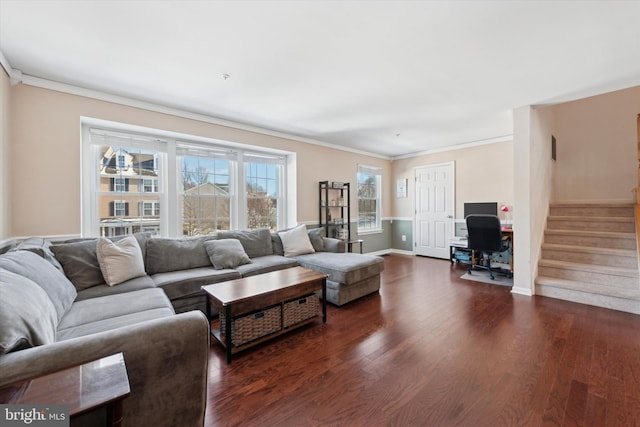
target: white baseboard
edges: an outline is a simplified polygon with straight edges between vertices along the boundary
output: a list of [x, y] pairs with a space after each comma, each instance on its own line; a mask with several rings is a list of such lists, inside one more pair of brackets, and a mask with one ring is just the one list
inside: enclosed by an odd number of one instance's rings
[[514, 286], [511, 291], [511, 293], [528, 296], [533, 296], [533, 291], [532, 293], [531, 289], [519, 287], [516, 287]]
[[415, 255], [414, 251], [409, 251], [397, 249], [395, 249], [389, 248], [391, 249], [387, 249], [378, 251], [370, 252], [366, 252], [366, 254], [371, 255], [379, 255], [377, 256], [387, 255], [392, 253], [406, 255]]

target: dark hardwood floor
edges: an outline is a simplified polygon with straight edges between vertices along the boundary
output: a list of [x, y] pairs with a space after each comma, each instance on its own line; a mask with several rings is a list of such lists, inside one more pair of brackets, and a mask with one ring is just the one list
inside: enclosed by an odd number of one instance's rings
[[206, 426], [387, 426], [536, 426], [543, 425], [640, 426], [640, 316], [543, 297], [528, 297], [509, 293], [511, 288], [459, 279], [464, 270], [443, 260], [397, 255], [386, 256], [380, 294], [371, 295], [340, 308], [329, 306], [327, 324], [313, 324], [237, 355], [227, 366], [221, 345], [212, 342], [209, 370], [209, 387]]

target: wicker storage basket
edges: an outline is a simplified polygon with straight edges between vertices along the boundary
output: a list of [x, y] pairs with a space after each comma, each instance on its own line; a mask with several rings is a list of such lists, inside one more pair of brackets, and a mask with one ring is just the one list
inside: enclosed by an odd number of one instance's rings
[[319, 310], [320, 304], [318, 295], [314, 293], [310, 295], [287, 302], [284, 304], [283, 313], [283, 327], [286, 328], [297, 323], [313, 317], [319, 314]]
[[[233, 319], [231, 326], [231, 339], [232, 345], [236, 347], [248, 342], [282, 329], [282, 321], [281, 306], [278, 305], [273, 307], [269, 308]], [[224, 312], [220, 311], [220, 328], [221, 334], [225, 334], [226, 321]]]

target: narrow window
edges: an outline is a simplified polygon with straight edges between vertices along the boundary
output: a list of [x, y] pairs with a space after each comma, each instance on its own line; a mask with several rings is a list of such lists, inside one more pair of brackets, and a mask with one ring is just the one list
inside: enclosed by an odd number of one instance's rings
[[381, 222], [381, 180], [382, 168], [376, 167], [358, 165], [357, 180], [358, 226], [358, 232], [376, 231], [382, 229]]

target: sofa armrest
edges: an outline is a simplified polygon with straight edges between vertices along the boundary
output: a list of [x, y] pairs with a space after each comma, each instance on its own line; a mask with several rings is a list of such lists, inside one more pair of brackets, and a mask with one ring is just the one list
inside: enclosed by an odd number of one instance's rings
[[131, 395], [124, 400], [125, 425], [184, 426], [203, 426], [207, 389], [207, 369], [209, 349], [210, 325], [201, 311], [192, 311], [160, 319], [151, 320], [130, 326], [27, 349], [0, 356], [0, 386], [42, 375], [101, 358], [119, 352], [123, 353], [130, 384]]
[[344, 241], [339, 239], [327, 237], [323, 237], [324, 243], [324, 247], [327, 252], [331, 252], [342, 253], [346, 251], [346, 246]]

